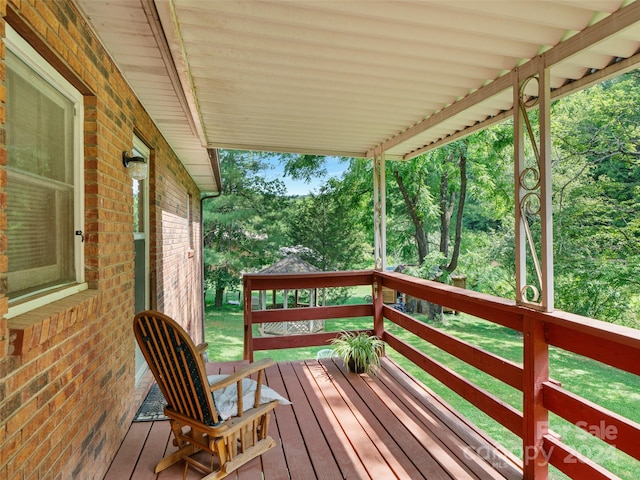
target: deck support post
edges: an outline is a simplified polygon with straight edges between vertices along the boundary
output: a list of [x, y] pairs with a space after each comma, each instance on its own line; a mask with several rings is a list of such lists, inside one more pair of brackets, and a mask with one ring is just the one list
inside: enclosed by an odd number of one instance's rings
[[386, 267], [386, 189], [385, 166], [385, 156], [383, 151], [377, 151], [374, 158], [373, 183], [373, 188], [374, 196], [373, 200], [374, 214], [374, 245], [375, 269], [383, 271]]
[[548, 480], [548, 457], [543, 449], [543, 438], [549, 432], [548, 412], [543, 403], [543, 383], [549, 380], [549, 368], [548, 345], [545, 338], [544, 323], [533, 314], [524, 314], [524, 332], [523, 411], [523, 480]]
[[[537, 74], [526, 78], [521, 78], [519, 69], [514, 76], [514, 159], [515, 196], [516, 290], [516, 302], [538, 310], [549, 312], [554, 310], [553, 269], [551, 163], [550, 112], [551, 99], [549, 70], [539, 57]], [[538, 132], [532, 127], [527, 110], [538, 105], [539, 117]], [[533, 238], [534, 225], [539, 225], [540, 238]], [[534, 270], [531, 276], [527, 269], [528, 264], [533, 264]]]
[[243, 299], [244, 337], [243, 335], [244, 340], [243, 359], [252, 362], [254, 361], [253, 342], [252, 315], [252, 297], [251, 280], [246, 278], [245, 277], [243, 284]]
[[383, 309], [382, 280], [382, 278], [374, 272], [372, 286], [372, 294], [374, 315], [373, 320], [373, 330], [375, 335], [382, 339], [384, 335], [384, 321], [382, 309]]

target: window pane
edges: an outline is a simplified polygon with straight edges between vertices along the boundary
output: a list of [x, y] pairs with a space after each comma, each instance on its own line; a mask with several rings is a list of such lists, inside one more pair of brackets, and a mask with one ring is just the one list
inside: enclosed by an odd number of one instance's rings
[[75, 281], [73, 224], [74, 214], [73, 102], [60, 93], [32, 69], [10, 52], [7, 52], [7, 145], [8, 152], [7, 183], [8, 290], [10, 298], [45, 287]]

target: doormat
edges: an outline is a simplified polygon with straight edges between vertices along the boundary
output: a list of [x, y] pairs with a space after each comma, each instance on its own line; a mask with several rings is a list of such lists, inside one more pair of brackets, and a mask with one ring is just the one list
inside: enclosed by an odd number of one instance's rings
[[168, 420], [168, 418], [163, 414], [164, 407], [167, 403], [156, 382], [154, 383], [135, 416], [133, 422], [142, 422]]

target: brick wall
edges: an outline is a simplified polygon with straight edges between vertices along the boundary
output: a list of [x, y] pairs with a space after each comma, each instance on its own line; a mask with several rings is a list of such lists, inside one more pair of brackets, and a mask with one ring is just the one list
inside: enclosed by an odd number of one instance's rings
[[[157, 309], [166, 312], [173, 312], [172, 317], [183, 319], [182, 323], [197, 344], [203, 341], [202, 328], [200, 320], [202, 318], [201, 303], [194, 301], [184, 302], [188, 298], [202, 298], [202, 282], [193, 282], [192, 278], [200, 278], [201, 252], [199, 246], [200, 230], [199, 195], [193, 195], [189, 198], [188, 193], [181, 187], [180, 178], [169, 176], [165, 165], [159, 165], [156, 178], [160, 177], [166, 180], [162, 189], [156, 189], [155, 206], [152, 212], [158, 234], [152, 245], [151, 255], [157, 263], [158, 286], [164, 281], [164, 289], [159, 289], [157, 296]], [[188, 214], [189, 209], [195, 214], [190, 232]], [[191, 248], [188, 237], [190, 233], [195, 249]], [[189, 208], [187, 203], [192, 203]]]
[[[85, 215], [85, 268], [88, 290], [8, 320], [0, 316], [0, 480], [47, 478], [101, 479], [136, 412], [134, 377], [134, 339], [130, 331], [134, 308], [133, 218], [131, 181], [121, 163], [122, 151], [131, 150], [134, 131], [151, 147], [150, 178], [150, 235], [151, 305], [182, 322], [197, 342], [202, 341], [202, 282], [200, 274], [199, 191], [71, 2], [32, 0], [0, 0], [1, 32], [7, 22], [84, 95]], [[6, 157], [4, 128], [0, 128], [0, 275], [6, 271], [5, 171]], [[8, 311], [5, 280], [0, 280], [0, 315]], [[0, 89], [0, 125], [4, 125], [6, 93], [2, 82]], [[0, 80], [4, 81], [4, 61], [0, 61]], [[4, 44], [0, 45], [0, 55], [4, 60]]]

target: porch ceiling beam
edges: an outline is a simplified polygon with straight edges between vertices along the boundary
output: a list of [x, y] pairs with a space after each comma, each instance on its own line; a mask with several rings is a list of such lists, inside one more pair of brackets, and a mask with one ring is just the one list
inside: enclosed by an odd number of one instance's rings
[[472, 93], [459, 101], [452, 104], [404, 131], [375, 148], [368, 151], [365, 156], [367, 159], [373, 157], [376, 149], [380, 149], [384, 151], [388, 150], [404, 142], [425, 131], [454, 116], [463, 112], [474, 105], [483, 101], [511, 87], [512, 83], [512, 74], [506, 74]]
[[[634, 2], [602, 20], [527, 62], [518, 68], [522, 76], [530, 76], [537, 73], [540, 60], [548, 68], [570, 58], [579, 53], [587, 47], [593, 47], [611, 36], [640, 22], [640, 2]], [[507, 74], [480, 88], [459, 101], [454, 103], [368, 151], [365, 156], [369, 158], [373, 157], [376, 149], [388, 150], [398, 145], [444, 121], [462, 112], [468, 108], [512, 87], [514, 81], [515, 69]], [[483, 122], [470, 127], [474, 131], [480, 129], [479, 125], [487, 126], [503, 119], [494, 121], [493, 117], [487, 123]], [[452, 141], [453, 135], [442, 140], [438, 145], [443, 145]], [[457, 136], [466, 135], [469, 129], [465, 129]], [[505, 118], [514, 112], [510, 110], [505, 113]], [[435, 143], [423, 148], [435, 148]], [[404, 158], [413, 158], [411, 152]], [[636, 62], [638, 56], [633, 56]]]
[[[540, 55], [544, 62], [545, 67], [550, 67], [568, 59], [584, 50], [595, 46], [602, 42], [614, 34], [618, 34], [624, 30], [632, 26], [640, 21], [640, 2], [634, 2], [629, 5], [621, 9], [570, 38]], [[535, 64], [529, 65], [533, 62], [528, 62], [519, 68], [524, 75], [534, 75], [537, 71]]]
[[513, 113], [513, 109], [502, 111], [499, 115], [495, 115], [462, 130], [457, 131], [457, 132], [411, 152], [401, 157], [401, 160], [408, 161], [422, 154], [453, 142], [461, 138], [463, 138], [477, 131], [482, 130], [496, 124], [500, 123], [511, 116]]
[[640, 63], [640, 50], [632, 56], [615, 62], [606, 67], [584, 76], [582, 78], [566, 83], [562, 86], [555, 89], [551, 92], [553, 101], [580, 90], [586, 89], [611, 77], [617, 76], [637, 68]]
[[[636, 68], [640, 62], [640, 51], [630, 57], [617, 61], [606, 67], [555, 89], [551, 93], [552, 100], [556, 100], [580, 90], [587, 88], [603, 81], [611, 77], [620, 75]], [[513, 109], [509, 109], [478, 123], [409, 153], [403, 156], [397, 156], [391, 157], [387, 155], [387, 159], [406, 160], [410, 160], [433, 149], [441, 147], [473, 133], [499, 123], [513, 115]]]

